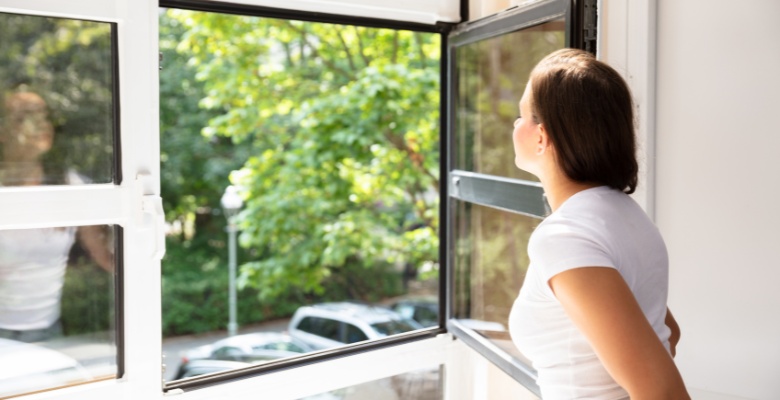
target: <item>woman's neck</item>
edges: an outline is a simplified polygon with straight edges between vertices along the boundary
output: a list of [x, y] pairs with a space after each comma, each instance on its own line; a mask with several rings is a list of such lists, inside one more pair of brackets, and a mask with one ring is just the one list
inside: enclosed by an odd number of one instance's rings
[[571, 179], [558, 169], [549, 174], [540, 178], [547, 200], [553, 213], [568, 199], [575, 194], [581, 191], [599, 186], [600, 184], [576, 182]]

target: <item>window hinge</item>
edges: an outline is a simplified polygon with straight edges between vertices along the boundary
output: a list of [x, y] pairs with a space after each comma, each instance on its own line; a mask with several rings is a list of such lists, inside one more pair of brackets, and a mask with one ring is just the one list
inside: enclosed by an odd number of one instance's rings
[[596, 55], [597, 47], [597, 4], [598, 0], [584, 0], [583, 9], [582, 39], [583, 49]]

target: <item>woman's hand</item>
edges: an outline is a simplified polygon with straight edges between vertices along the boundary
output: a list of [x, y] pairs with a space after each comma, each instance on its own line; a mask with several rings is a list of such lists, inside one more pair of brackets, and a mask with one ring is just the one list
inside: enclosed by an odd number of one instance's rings
[[681, 333], [680, 328], [677, 322], [671, 313], [671, 312], [667, 307], [667, 311], [665, 319], [665, 325], [669, 327], [671, 331], [671, 334], [669, 339], [670, 347], [670, 351], [673, 358], [676, 354], [676, 347], [680, 339]]
[[569, 316], [589, 341], [608, 372], [629, 394], [632, 400], [651, 399], [669, 399], [678, 400], [690, 398], [674, 362], [654, 331], [624, 280], [616, 269], [603, 267], [583, 267], [569, 270], [554, 276], [548, 283]]

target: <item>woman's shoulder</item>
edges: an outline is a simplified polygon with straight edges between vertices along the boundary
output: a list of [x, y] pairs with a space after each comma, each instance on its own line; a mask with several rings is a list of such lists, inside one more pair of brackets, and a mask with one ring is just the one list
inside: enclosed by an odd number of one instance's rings
[[629, 230], [629, 225], [637, 228], [652, 225], [647, 216], [638, 204], [628, 195], [622, 192], [605, 186], [582, 190], [569, 198], [558, 209], [543, 220], [533, 233], [529, 245], [529, 249], [543, 243], [548, 245], [551, 240], [569, 245], [570, 242], [589, 242], [599, 244], [610, 242], [613, 235], [620, 235]]

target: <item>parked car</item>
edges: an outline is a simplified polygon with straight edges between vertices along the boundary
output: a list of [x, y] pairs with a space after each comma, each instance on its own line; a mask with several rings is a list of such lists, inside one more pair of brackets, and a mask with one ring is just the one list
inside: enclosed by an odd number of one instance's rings
[[378, 338], [424, 328], [419, 323], [411, 319], [403, 317], [397, 313], [387, 308], [356, 303], [344, 302], [333, 302], [300, 307], [295, 313], [290, 321], [288, 331], [293, 338], [297, 339], [315, 349], [324, 349]]
[[[298, 355], [313, 350], [307, 344], [280, 332], [260, 332], [233, 336], [218, 341], [211, 344], [197, 347], [184, 353], [175, 379], [229, 369], [238, 368], [245, 366]], [[206, 362], [201, 360], [239, 362], [232, 365], [216, 362]], [[196, 373], [191, 371], [209, 371]]]
[[230, 370], [247, 367], [253, 365], [252, 363], [244, 362], [207, 359], [194, 359], [182, 364], [181, 365], [174, 379], [176, 380], [212, 373]]
[[28, 392], [86, 382], [94, 378], [79, 362], [63, 353], [34, 344], [20, 342], [15, 340], [0, 338], [0, 391], [0, 399]]
[[393, 310], [405, 318], [412, 319], [416, 321], [424, 327], [438, 326], [439, 306], [438, 298], [431, 296], [411, 296], [398, 299], [390, 303], [389, 308]]
[[[252, 363], [233, 361], [228, 361], [208, 359], [195, 359], [182, 366], [174, 379], [183, 379], [211, 373], [213, 373], [247, 367], [253, 365]], [[323, 393], [317, 395], [306, 397], [300, 400], [343, 400], [344, 396], [338, 396], [332, 393]]]

